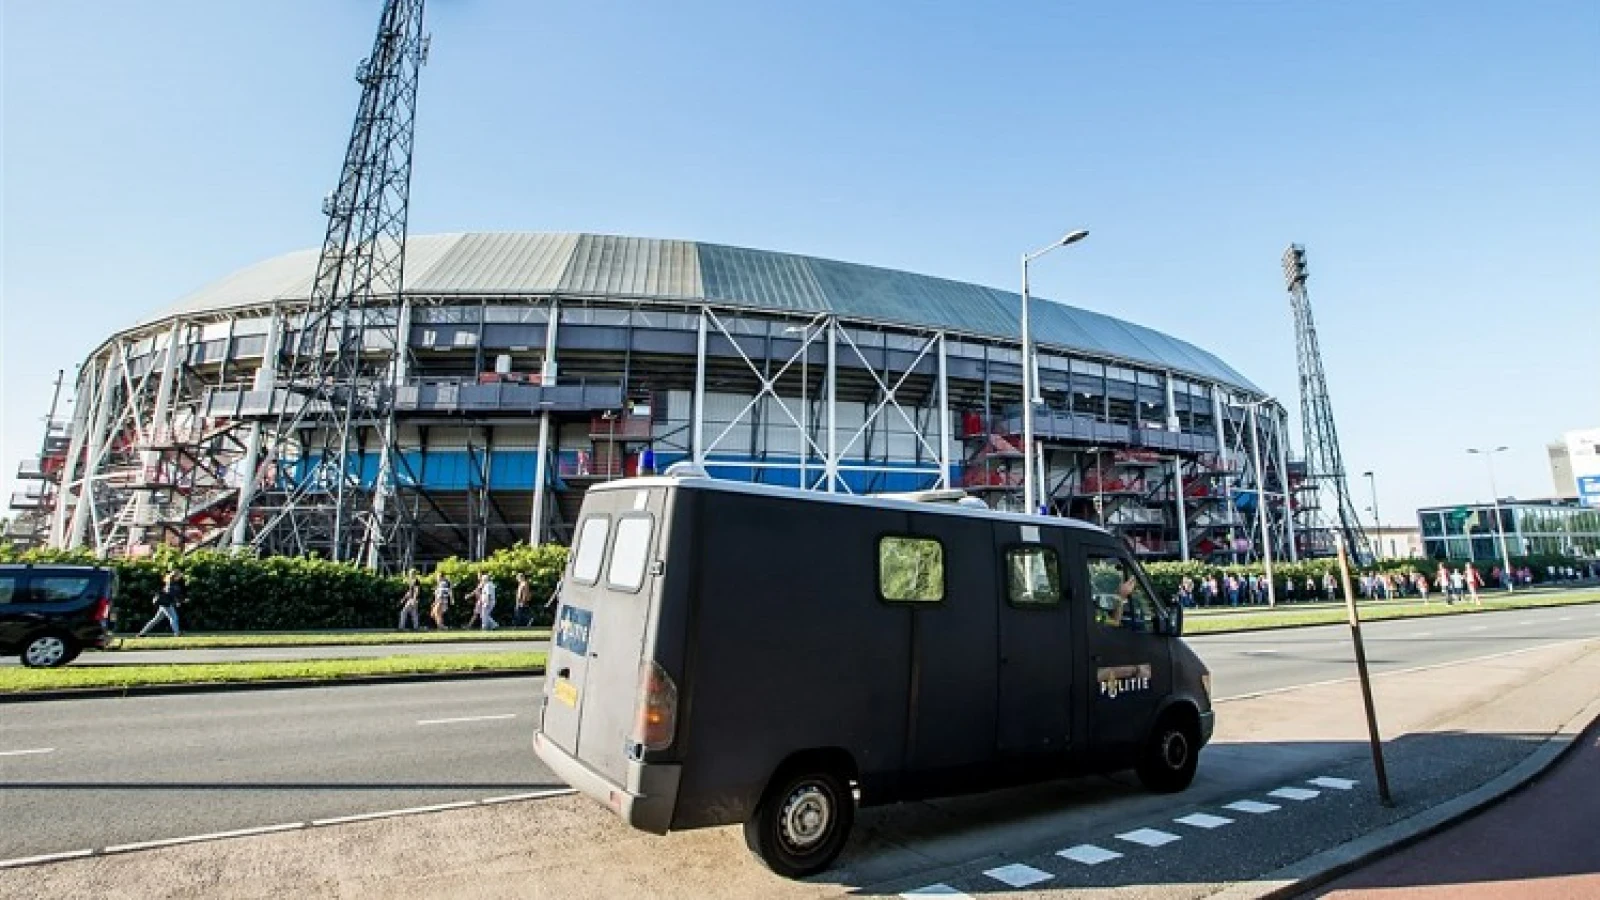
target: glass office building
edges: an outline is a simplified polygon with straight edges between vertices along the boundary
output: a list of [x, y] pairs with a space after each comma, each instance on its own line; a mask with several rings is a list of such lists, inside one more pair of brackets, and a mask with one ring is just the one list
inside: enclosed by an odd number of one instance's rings
[[1571, 501], [1547, 500], [1500, 503], [1498, 520], [1494, 505], [1476, 504], [1418, 509], [1425, 555], [1431, 558], [1465, 561], [1497, 561], [1502, 557], [1500, 537], [1503, 532], [1510, 555], [1564, 555], [1587, 559], [1600, 558], [1600, 509], [1580, 507]]

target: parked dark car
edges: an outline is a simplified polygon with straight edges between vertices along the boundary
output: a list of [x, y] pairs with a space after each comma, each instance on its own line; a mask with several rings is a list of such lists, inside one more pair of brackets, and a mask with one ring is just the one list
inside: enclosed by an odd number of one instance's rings
[[69, 664], [84, 648], [105, 648], [111, 640], [113, 612], [118, 578], [112, 569], [69, 565], [7, 565], [0, 565], [0, 655], [17, 655], [28, 667], [54, 667]]

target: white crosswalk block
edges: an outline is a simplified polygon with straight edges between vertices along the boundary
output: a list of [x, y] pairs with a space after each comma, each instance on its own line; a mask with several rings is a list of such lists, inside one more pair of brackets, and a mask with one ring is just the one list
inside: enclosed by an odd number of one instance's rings
[[1125, 833], [1117, 835], [1119, 839], [1149, 847], [1158, 847], [1181, 839], [1179, 836], [1168, 832], [1150, 828], [1142, 828]]
[[1233, 819], [1202, 813], [1196, 813], [1173, 820], [1178, 823], [1209, 830], [1233, 823]]
[[1313, 779], [1309, 779], [1308, 783], [1325, 788], [1341, 790], [1351, 790], [1358, 782], [1354, 780], [1325, 776], [1321, 776]]
[[1269, 792], [1269, 796], [1285, 799], [1300, 801], [1308, 800], [1320, 796], [1320, 791], [1295, 787], [1282, 787]]
[[1086, 865], [1096, 865], [1122, 857], [1121, 853], [1109, 850], [1090, 844], [1081, 844], [1064, 850], [1058, 851], [1056, 855]]
[[1279, 805], [1250, 800], [1243, 800], [1228, 804], [1224, 808], [1242, 812], [1256, 814], [1265, 814], [1281, 809]]
[[1053, 875], [1042, 870], [1024, 864], [1016, 863], [984, 871], [984, 875], [1002, 882], [1011, 887], [1018, 888], [1026, 887], [1052, 879]]
[[971, 896], [942, 883], [938, 883], [908, 891], [898, 895], [906, 900], [921, 900], [921, 898], [948, 898], [948, 900], [974, 900]]

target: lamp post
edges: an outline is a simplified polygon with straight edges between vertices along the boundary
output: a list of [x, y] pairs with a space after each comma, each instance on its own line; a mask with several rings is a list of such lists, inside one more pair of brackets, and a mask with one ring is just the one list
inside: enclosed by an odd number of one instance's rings
[[1256, 502], [1259, 527], [1261, 534], [1264, 567], [1267, 580], [1267, 595], [1269, 608], [1275, 608], [1275, 582], [1271, 549], [1271, 539], [1266, 512], [1265, 474], [1262, 465], [1259, 443], [1259, 434], [1258, 409], [1263, 405], [1275, 402], [1274, 398], [1269, 397], [1244, 404], [1249, 409], [1252, 456], [1257, 482]]
[[[1500, 548], [1502, 552], [1503, 570], [1507, 590], [1514, 592], [1514, 580], [1511, 576], [1511, 564], [1505, 536], [1505, 526], [1498, 498], [1498, 493], [1493, 464], [1493, 455], [1508, 450], [1507, 446], [1502, 445], [1491, 449], [1467, 448], [1467, 453], [1483, 456], [1487, 464], [1492, 494], [1492, 503], [1495, 514], [1495, 528], [1499, 538]], [[1471, 539], [1469, 534], [1468, 539], [1470, 549]]]
[[1059, 248], [1075, 243], [1088, 236], [1088, 230], [1080, 229], [1068, 233], [1053, 243], [1032, 253], [1025, 253], [1021, 258], [1022, 287], [1021, 292], [1021, 358], [1023, 373], [1022, 391], [1023, 395], [1024, 480], [1024, 503], [1026, 512], [1031, 515], [1038, 513], [1038, 501], [1034, 454], [1034, 404], [1039, 402], [1030, 325], [1029, 265], [1031, 261]]
[[1375, 552], [1375, 559], [1382, 559], [1384, 555], [1382, 551], [1381, 518], [1378, 510], [1377, 495], [1375, 483], [1375, 472], [1366, 470], [1362, 475], [1368, 479], [1371, 499], [1371, 506], [1374, 522], [1374, 534], [1377, 540]]

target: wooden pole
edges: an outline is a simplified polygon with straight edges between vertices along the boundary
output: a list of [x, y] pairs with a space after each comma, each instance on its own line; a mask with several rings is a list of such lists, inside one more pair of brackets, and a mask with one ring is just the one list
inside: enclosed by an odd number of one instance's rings
[[1338, 558], [1362, 695], [1380, 802], [1388, 808], [1394, 805], [1389, 787], [1368, 669], [1360, 627], [1358, 608], [1354, 596], [1343, 535], [1335, 532], [1335, 541], [1338, 552]]

